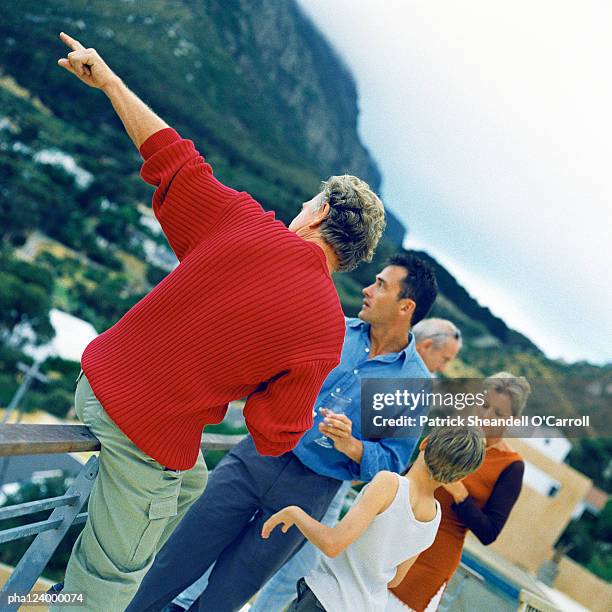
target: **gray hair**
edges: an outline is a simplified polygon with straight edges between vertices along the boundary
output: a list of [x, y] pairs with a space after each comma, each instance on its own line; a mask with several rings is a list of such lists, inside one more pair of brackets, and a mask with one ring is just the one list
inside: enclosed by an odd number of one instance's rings
[[531, 391], [531, 386], [525, 377], [521, 376], [515, 376], [508, 372], [502, 371], [489, 377], [484, 380], [484, 388], [486, 391], [491, 390], [508, 395], [511, 399], [512, 411], [513, 416], [517, 417], [521, 416]]
[[439, 349], [443, 348], [451, 338], [455, 338], [459, 343], [459, 349], [462, 346], [462, 342], [460, 330], [449, 320], [438, 318], [428, 318], [420, 321], [411, 329], [417, 343], [427, 339], [432, 339], [434, 348]]
[[371, 261], [376, 247], [385, 228], [385, 214], [383, 204], [367, 183], [354, 176], [349, 175], [332, 176], [321, 184], [323, 197], [320, 206], [329, 203], [330, 210], [328, 215], [321, 224], [321, 237], [334, 249], [339, 261], [338, 271], [351, 271], [362, 261]]
[[478, 468], [484, 459], [485, 453], [485, 439], [482, 431], [475, 428], [461, 428], [439, 427], [433, 429], [427, 438], [427, 442], [424, 451], [424, 459], [432, 478], [444, 484], [454, 482], [466, 476]]

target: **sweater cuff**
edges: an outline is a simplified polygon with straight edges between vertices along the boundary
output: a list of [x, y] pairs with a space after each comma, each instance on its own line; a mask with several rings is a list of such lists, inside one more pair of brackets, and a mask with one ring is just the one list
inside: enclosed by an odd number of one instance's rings
[[147, 138], [144, 143], [140, 146], [140, 151], [141, 155], [145, 161], [158, 151], [171, 144], [182, 139], [179, 134], [172, 128], [165, 128], [156, 132]]
[[452, 509], [461, 511], [467, 508], [471, 508], [475, 507], [475, 501], [472, 496], [468, 495], [463, 501], [459, 502], [454, 502], [450, 505]]
[[287, 440], [283, 442], [272, 442], [260, 436], [254, 435], [251, 431], [251, 436], [254, 442], [256, 449], [259, 454], [269, 456], [279, 456], [294, 449], [301, 438], [301, 436]]

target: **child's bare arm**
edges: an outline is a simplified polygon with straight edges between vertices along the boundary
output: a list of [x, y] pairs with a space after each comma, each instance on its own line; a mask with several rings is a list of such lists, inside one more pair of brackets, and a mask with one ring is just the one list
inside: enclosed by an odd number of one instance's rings
[[365, 490], [358, 503], [354, 505], [338, 525], [332, 528], [325, 526], [311, 517], [300, 508], [296, 506], [290, 506], [273, 515], [264, 525], [262, 531], [262, 537], [267, 538], [273, 529], [279, 524], [283, 524], [282, 530], [284, 534], [293, 524], [301, 531], [303, 535], [329, 557], [335, 557], [343, 551], [363, 533], [375, 517], [379, 513], [388, 506], [395, 495], [398, 485], [396, 476], [389, 472], [380, 472]]

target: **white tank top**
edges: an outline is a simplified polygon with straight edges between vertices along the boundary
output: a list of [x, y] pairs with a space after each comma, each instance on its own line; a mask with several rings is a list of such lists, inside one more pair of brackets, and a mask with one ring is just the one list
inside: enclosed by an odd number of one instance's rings
[[[331, 558], [323, 555], [317, 567], [305, 578], [307, 583], [327, 612], [384, 612], [388, 596], [387, 584], [394, 578], [398, 565], [428, 548], [434, 541], [441, 518], [441, 509], [436, 499], [436, 516], [429, 522], [418, 521], [414, 516], [410, 503], [408, 479], [397, 474], [399, 484], [395, 497], [389, 507], [375, 518], [362, 535], [337, 557]], [[354, 502], [359, 502], [362, 491]]]

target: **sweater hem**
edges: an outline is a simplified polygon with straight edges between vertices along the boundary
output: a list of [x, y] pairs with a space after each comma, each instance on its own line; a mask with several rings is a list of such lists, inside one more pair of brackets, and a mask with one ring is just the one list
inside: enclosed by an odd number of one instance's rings
[[[172, 453], [164, 452], [159, 452], [159, 439], [154, 439], [147, 442], [129, 427], [126, 427], [122, 421], [116, 419], [117, 413], [109, 404], [105, 404], [104, 399], [96, 389], [96, 382], [89, 377], [87, 366], [82, 362], [82, 369], [95, 396], [108, 416], [119, 430], [143, 453], [164, 467], [174, 470], [188, 470], [195, 466], [201, 446], [202, 434], [205, 425], [203, 423], [200, 433], [191, 445], [182, 443], [180, 451]], [[216, 421], [210, 420], [206, 424], [212, 424]]]
[[254, 436], [250, 433], [258, 453], [265, 456], [279, 456], [293, 450], [296, 446], [301, 438], [301, 436], [294, 441], [294, 440], [282, 443], [271, 443], [261, 438]]

